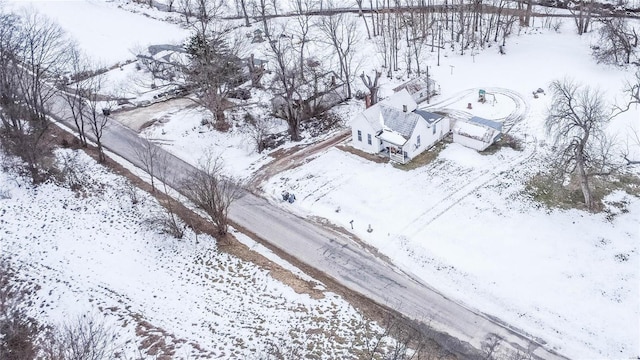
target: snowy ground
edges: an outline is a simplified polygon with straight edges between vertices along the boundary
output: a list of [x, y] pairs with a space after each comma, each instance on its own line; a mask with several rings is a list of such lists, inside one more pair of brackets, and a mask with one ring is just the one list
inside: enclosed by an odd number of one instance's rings
[[[302, 166], [278, 175], [265, 187], [275, 201], [283, 189], [293, 191], [298, 199], [296, 207], [301, 214], [322, 216], [347, 229], [354, 219], [354, 232], [364, 240], [378, 248], [402, 267], [416, 274], [444, 293], [538, 337], [563, 354], [577, 358], [623, 358], [639, 356], [640, 261], [638, 251], [640, 200], [620, 192], [611, 195], [606, 202], [626, 202], [628, 211], [610, 221], [602, 214], [592, 214], [575, 210], [565, 211], [544, 209], [523, 195], [524, 182], [542, 168], [545, 149], [535, 139], [545, 139], [541, 126], [550, 96], [533, 99], [531, 92], [555, 79], [570, 76], [600, 88], [609, 101], [621, 87], [628, 71], [593, 64], [588, 53], [588, 42], [569, 34], [541, 33], [514, 37], [506, 57], [490, 52], [475, 56], [475, 63], [468, 57], [449, 55], [441, 67], [433, 69], [434, 77], [441, 82], [445, 99], [468, 88], [501, 87], [515, 89], [528, 99], [530, 109], [527, 119], [514, 127], [511, 134], [523, 139], [527, 135], [524, 152], [504, 148], [492, 155], [482, 155], [456, 144], [449, 144], [431, 164], [408, 172], [383, 164], [374, 163], [334, 148]], [[480, 104], [463, 95], [446, 108], [461, 109], [482, 116], [500, 118], [513, 109], [513, 102], [496, 95], [496, 104]], [[627, 130], [640, 115], [636, 108], [611, 124], [610, 131], [616, 133]], [[365, 231], [370, 224], [374, 228], [372, 234]], [[472, 101], [473, 110], [465, 108]], [[548, 64], [567, 64], [554, 67]]]
[[[640, 200], [621, 193], [612, 194], [608, 202], [626, 203], [627, 212], [608, 220], [602, 214], [544, 209], [523, 196], [524, 182], [541, 168], [546, 147], [541, 147], [543, 117], [550, 100], [548, 95], [535, 100], [530, 93], [566, 76], [601, 89], [605, 100], [614, 102], [631, 70], [595, 64], [590, 56], [591, 34], [580, 37], [574, 35], [572, 19], [566, 19], [560, 34], [534, 29], [516, 33], [507, 40], [506, 55], [500, 55], [495, 47], [464, 57], [446, 48], [441, 54], [441, 66], [436, 66], [435, 52], [425, 51], [425, 64], [430, 66], [430, 75], [440, 83], [443, 93], [432, 102], [456, 99], [441, 106], [491, 118], [503, 118], [517, 104], [497, 94], [495, 104], [474, 102], [476, 88], [497, 88], [514, 90], [527, 100], [527, 118], [512, 129], [512, 135], [526, 140], [524, 152], [503, 149], [491, 155], [481, 155], [455, 144], [448, 145], [430, 165], [407, 172], [388, 165], [374, 163], [334, 148], [303, 166], [278, 175], [264, 186], [275, 202], [282, 189], [293, 190], [299, 199], [292, 208], [302, 214], [322, 216], [348, 229], [353, 219], [356, 234], [391, 257], [400, 266], [412, 272], [446, 294], [537, 336], [561, 353], [576, 358], [626, 358], [639, 356], [640, 261], [638, 251]], [[188, 284], [205, 283], [203, 257], [216, 252], [192, 241], [170, 242], [148, 231], [137, 230], [150, 239], [144, 246], [135, 241], [118, 240], [114, 247], [105, 239], [98, 243], [114, 252], [113, 258], [136, 270], [138, 261], [162, 275], [165, 286], [154, 292], [137, 290], [133, 282], [117, 285], [115, 294], [105, 291], [105, 302], [112, 304], [122, 295], [141, 298], [139, 310], [160, 327], [170, 323], [178, 337], [203, 336], [206, 322], [219, 321], [229, 326], [235, 310], [219, 315], [227, 320], [193, 319], [195, 326], [177, 325], [165, 315], [185, 311], [174, 305], [183, 299], [162, 289], [177, 286], [181, 293], [203, 291]], [[206, 148], [222, 156], [231, 175], [246, 177], [270, 159], [256, 154], [250, 140], [238, 128], [222, 135], [200, 125], [206, 114], [197, 109], [177, 108], [147, 116], [161, 120], [143, 133], [195, 165]], [[175, 25], [160, 23], [158, 31], [132, 31], [98, 46], [99, 32], [90, 40], [80, 41], [87, 52], [116, 61], [132, 58], [127, 49], [138, 43], [162, 43], [185, 36]], [[362, 39], [356, 59], [359, 73], [381, 66], [375, 44]], [[637, 108], [613, 121], [607, 130], [624, 142], [630, 128], [638, 129], [639, 112]], [[60, 201], [52, 206], [62, 206], [62, 200], [75, 201], [71, 193], [47, 195], [23, 187], [12, 191], [35, 201], [46, 195]], [[87, 1], [72, 4], [108, 10], [90, 18], [115, 19], [117, 9], [110, 3]], [[405, 74], [396, 73], [397, 79], [382, 78], [381, 95], [389, 95]], [[41, 216], [40, 225], [57, 213], [24, 206], [24, 216]], [[364, 106], [355, 101], [337, 110], [347, 121]], [[152, 20], [132, 14], [118, 16], [118, 24], [132, 24]], [[77, 21], [58, 18], [79, 39], [83, 32]], [[188, 300], [191, 305], [209, 309], [204, 303], [216, 301], [214, 294]], [[57, 13], [49, 2], [35, 2], [37, 7], [51, 16]], [[66, 241], [66, 232], [61, 239], [39, 239], [53, 249]], [[288, 310], [307, 300], [276, 299]], [[279, 331], [294, 315], [281, 315], [273, 331]], [[47, 266], [63, 267], [65, 259], [53, 256]], [[12, 245], [11, 252], [27, 255], [31, 248]], [[136, 256], [154, 246], [147, 260]], [[160, 252], [171, 260], [157, 264]], [[101, 278], [89, 271], [86, 276], [92, 281]], [[118, 232], [111, 239], [129, 239]], [[219, 339], [207, 332], [205, 341]], [[183, 272], [172, 273], [174, 262]], [[105, 204], [103, 209], [89, 207], [90, 211], [107, 211]], [[86, 275], [64, 275], [73, 280]], [[70, 301], [71, 295], [61, 295], [62, 301]], [[133, 280], [147, 283], [141, 275]], [[195, 315], [183, 312], [185, 319]], [[365, 231], [370, 223], [374, 232]], [[345, 310], [344, 319], [353, 315]], [[470, 101], [474, 109], [465, 109]], [[266, 289], [275, 285], [259, 285]]]
[[32, 8], [44, 14], [57, 21], [65, 31], [71, 34], [80, 47], [92, 59], [105, 66], [110, 66], [129, 59], [136, 59], [134, 50], [153, 44], [163, 44], [182, 43], [189, 32], [177, 25], [132, 13], [118, 7], [116, 2], [93, 0], [74, 1], [9, 0], [8, 3], [16, 7]]
[[335, 294], [325, 292], [323, 298], [315, 299], [306, 294], [299, 294], [270, 276], [269, 272], [218, 250], [214, 239], [188, 231], [184, 239], [178, 240], [157, 233], [146, 221], [160, 208], [153, 198], [141, 193], [142, 202], [133, 206], [125, 189], [126, 180], [110, 173], [80, 152], [77, 159], [84, 166], [88, 193], [81, 195], [52, 184], [46, 184], [34, 189], [26, 180], [0, 172], [0, 192], [5, 195], [0, 201], [0, 255], [9, 256], [24, 278], [29, 278], [41, 287], [36, 294], [36, 305], [31, 307], [32, 315], [46, 323], [59, 323], [82, 314], [93, 313], [119, 331], [117, 345], [125, 348], [129, 358], [138, 355], [137, 348], [144, 348], [145, 336], [158, 335], [175, 358], [193, 358], [197, 356], [250, 359], [265, 354], [268, 341], [301, 347], [305, 354], [321, 354], [324, 359], [353, 358], [359, 337], [363, 335], [362, 318], [349, 304]]

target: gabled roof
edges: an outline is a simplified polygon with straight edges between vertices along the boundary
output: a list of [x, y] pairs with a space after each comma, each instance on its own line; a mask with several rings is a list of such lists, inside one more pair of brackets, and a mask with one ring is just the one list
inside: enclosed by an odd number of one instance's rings
[[395, 109], [401, 113], [405, 104], [407, 107], [407, 112], [410, 112], [416, 109], [417, 105], [415, 101], [407, 91], [403, 90], [394, 94], [388, 98], [381, 101], [365, 110], [362, 114], [375, 132], [378, 132], [382, 130], [384, 124], [381, 116], [382, 108], [383, 107]]
[[407, 139], [410, 137], [417, 123], [421, 117], [413, 112], [405, 112], [382, 105], [381, 108], [381, 113], [385, 129], [391, 130], [398, 133]]

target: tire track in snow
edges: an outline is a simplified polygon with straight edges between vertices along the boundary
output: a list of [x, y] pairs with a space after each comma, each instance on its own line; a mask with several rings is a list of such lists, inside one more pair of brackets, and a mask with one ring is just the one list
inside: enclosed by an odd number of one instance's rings
[[[496, 171], [492, 168], [484, 170], [465, 184], [453, 190], [436, 204], [420, 214], [416, 219], [422, 219], [426, 217], [426, 221], [416, 220], [405, 227], [401, 232], [409, 238], [413, 237], [433, 222], [467, 197], [498, 177], [502, 173], [511, 169], [533, 158], [537, 151], [537, 140], [534, 136], [533, 143], [533, 148], [526, 152], [521, 156], [501, 166]], [[503, 123], [504, 133], [508, 133], [513, 127], [517, 123], [523, 120], [529, 111], [529, 106], [526, 101], [518, 92], [503, 88], [485, 88], [489, 92], [504, 95], [510, 98], [514, 101], [516, 107], [510, 114], [501, 119], [495, 119]], [[450, 105], [460, 100], [479, 89], [470, 89], [461, 92], [448, 99], [432, 105], [428, 108]], [[457, 119], [468, 117], [472, 114], [460, 110], [445, 109], [440, 110], [448, 113]]]
[[[510, 114], [503, 118], [493, 120], [503, 123], [503, 132], [508, 133], [513, 127], [517, 123], [523, 120], [525, 116], [529, 111], [529, 104], [520, 93], [506, 88], [494, 87], [484, 88], [489, 93], [501, 95], [508, 97], [514, 102], [515, 108]], [[463, 90], [444, 100], [421, 107], [423, 109], [433, 111], [438, 111], [446, 113], [455, 119], [461, 119], [473, 117], [471, 113], [461, 110], [452, 109], [447, 107], [462, 100], [472, 94], [478, 92], [481, 88], [471, 88], [473, 89]]]
[[427, 218], [427, 221], [415, 221], [405, 227], [401, 232], [410, 238], [416, 235], [433, 222], [463, 200], [490, 182], [494, 180], [500, 175], [516, 166], [520, 165], [531, 159], [537, 152], [537, 139], [533, 138], [533, 149], [521, 156], [511, 161], [494, 171], [490, 169], [484, 171], [479, 175], [470, 180], [467, 184], [453, 191], [443, 198], [436, 204], [419, 215], [417, 219]]

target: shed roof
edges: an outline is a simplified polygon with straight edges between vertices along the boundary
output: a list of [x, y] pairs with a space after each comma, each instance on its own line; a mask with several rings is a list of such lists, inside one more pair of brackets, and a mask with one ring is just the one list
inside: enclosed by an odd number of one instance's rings
[[492, 143], [501, 135], [502, 123], [478, 117], [473, 117], [467, 120], [458, 120], [455, 124], [453, 130], [457, 134], [482, 141], [486, 143]]
[[502, 130], [502, 123], [487, 119], [482, 118], [477, 116], [474, 116], [467, 121], [485, 126], [494, 129], [501, 132]]

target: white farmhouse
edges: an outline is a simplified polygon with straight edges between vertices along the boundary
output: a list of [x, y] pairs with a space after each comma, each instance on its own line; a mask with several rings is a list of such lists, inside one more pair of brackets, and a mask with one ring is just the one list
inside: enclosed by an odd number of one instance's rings
[[466, 120], [457, 120], [452, 130], [453, 134], [453, 141], [460, 144], [478, 151], [482, 151], [484, 150], [496, 141], [499, 140], [502, 134], [502, 123], [482, 118], [476, 116]]
[[448, 118], [442, 115], [431, 113], [417, 108], [417, 104], [406, 89], [393, 94], [391, 97], [372, 106], [356, 116], [352, 122], [352, 145], [356, 148], [372, 154], [383, 152], [389, 155], [390, 159], [399, 163], [405, 163], [432, 146], [448, 134], [450, 130]]

